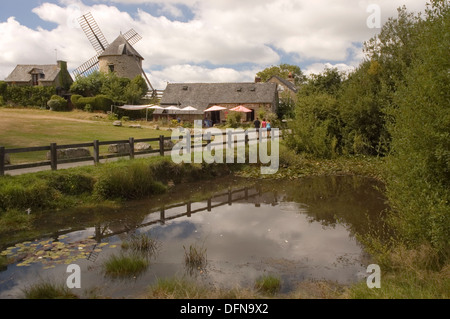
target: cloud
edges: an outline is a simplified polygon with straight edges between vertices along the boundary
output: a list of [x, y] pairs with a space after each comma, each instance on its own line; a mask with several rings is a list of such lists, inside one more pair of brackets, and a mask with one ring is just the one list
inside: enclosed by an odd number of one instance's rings
[[254, 81], [255, 74], [261, 70], [260, 68], [256, 68], [243, 70], [238, 70], [231, 68], [220, 67], [218, 68], [209, 68], [187, 64], [182, 64], [178, 65], [173, 65], [165, 68], [159, 71], [154, 71], [150, 74], [148, 76], [153, 86], [162, 89], [166, 87], [167, 83], [200, 83], [204, 82], [208, 83], [227, 82], [249, 82]]
[[[83, 13], [91, 12], [110, 44], [119, 34], [133, 28], [144, 38], [134, 46], [144, 57], [144, 69], [160, 83], [167, 81], [180, 82], [186, 79], [209, 81], [233, 81], [243, 79], [252, 79], [257, 72], [271, 65], [283, 63], [282, 58], [286, 58], [297, 63], [309, 72], [327, 64], [352, 67], [358, 64], [362, 57], [359, 44], [376, 34], [380, 30], [367, 28], [367, 7], [371, 4], [378, 4], [381, 9], [381, 18], [384, 23], [389, 16], [396, 16], [396, 8], [405, 3], [410, 11], [422, 11], [425, 5], [416, 0], [364, 0], [360, 1], [328, 0], [309, 1], [303, 0], [214, 0], [98, 0], [96, 4], [88, 6], [79, 0], [60, 0], [58, 4], [45, 2], [31, 11], [44, 21], [54, 23], [55, 27], [49, 30], [28, 28], [12, 18], [0, 23], [2, 43], [0, 50], [0, 79], [6, 77], [17, 64], [36, 63], [54, 63], [56, 51], [59, 59], [67, 60], [69, 68], [73, 69], [95, 55], [95, 51], [78, 25], [76, 18]], [[139, 9], [133, 7], [135, 11], [123, 12], [113, 4], [139, 5]], [[190, 12], [189, 19], [178, 21], [169, 18], [184, 16], [186, 7]]]

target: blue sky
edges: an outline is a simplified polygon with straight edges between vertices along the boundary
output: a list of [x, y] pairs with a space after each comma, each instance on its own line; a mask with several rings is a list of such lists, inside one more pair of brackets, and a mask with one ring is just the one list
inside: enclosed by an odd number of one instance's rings
[[373, 12], [367, 10], [370, 4], [376, 4], [380, 10], [379, 19], [383, 22], [392, 16], [396, 16], [396, 8], [404, 4], [411, 11], [422, 11], [426, 1], [416, 0], [183, 0], [9, 0], [0, 2], [0, 36], [2, 43], [0, 50], [0, 80], [6, 77], [17, 64], [53, 64], [57, 58], [68, 61], [69, 69], [73, 70], [96, 53], [75, 21], [79, 15], [91, 12], [108, 40], [112, 42], [119, 33], [133, 28], [144, 37], [135, 47], [145, 59], [144, 68], [154, 86], [159, 89], [164, 89], [167, 82], [229, 82], [252, 81], [258, 71], [270, 66], [285, 63], [298, 65], [307, 74], [320, 72], [327, 66], [350, 72], [364, 58], [361, 51], [362, 43], [377, 33], [380, 29], [368, 27], [367, 20]]

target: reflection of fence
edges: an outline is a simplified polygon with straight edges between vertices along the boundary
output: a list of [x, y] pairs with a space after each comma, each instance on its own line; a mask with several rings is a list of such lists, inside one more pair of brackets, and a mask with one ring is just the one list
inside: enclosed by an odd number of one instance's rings
[[[164, 146], [164, 141], [172, 139], [170, 137], [166, 137], [162, 135], [157, 138], [139, 139], [129, 138], [129, 140], [109, 141], [100, 141], [96, 140], [91, 143], [84, 143], [64, 145], [57, 145], [57, 143], [52, 143], [48, 146], [33, 147], [9, 149], [4, 149], [6, 148], [0, 145], [0, 176], [4, 175], [6, 171], [11, 171], [20, 169], [33, 168], [45, 166], [50, 166], [52, 170], [57, 170], [59, 164], [84, 162], [91, 161], [95, 164], [100, 163], [100, 160], [105, 159], [121, 157], [128, 157], [132, 160], [136, 155], [155, 154], [163, 155], [171, 149]], [[237, 136], [237, 142], [243, 142], [246, 146], [251, 141], [260, 139], [264, 131], [262, 130], [250, 137], [247, 131], [223, 132], [221, 136], [227, 136], [223, 141], [219, 143], [212, 141], [211, 135], [201, 136], [202, 140], [201, 147], [215, 145], [225, 145], [228, 141], [231, 145], [233, 142], [233, 135]], [[41, 161], [29, 163], [17, 164], [12, 164], [6, 165], [6, 156], [10, 154], [36, 152], [38, 151], [49, 151], [50, 159], [46, 161]], [[93, 156], [64, 159], [58, 159], [58, 150], [73, 148], [88, 148], [93, 147]], [[100, 154], [100, 145], [122, 144], [129, 145], [128, 152], [124, 153], [110, 154]], [[134, 145], [140, 142], [158, 142], [160, 148], [136, 152]], [[196, 145], [195, 140], [199, 137], [195, 135], [189, 135], [194, 148], [201, 145]], [[202, 143], [206, 140], [206, 144]]]
[[[95, 238], [99, 243], [102, 239], [113, 236], [140, 228], [150, 226], [156, 224], [164, 224], [168, 221], [183, 217], [191, 217], [193, 214], [205, 211], [211, 212], [215, 208], [227, 205], [231, 206], [235, 202], [246, 200], [262, 195], [261, 189], [244, 187], [236, 190], [228, 189], [228, 191], [209, 197], [206, 201], [206, 206], [196, 208], [192, 210], [192, 204], [204, 202], [200, 201], [195, 202], [191, 201], [164, 206], [151, 212], [148, 216], [155, 215], [151, 220], [147, 220], [138, 225], [133, 228], [128, 228], [114, 232], [105, 232], [109, 229], [98, 226], [95, 227]], [[172, 215], [170, 215], [170, 210], [175, 210], [181, 207], [185, 207], [185, 211], [181, 212], [176, 212]], [[222, 198], [226, 199], [215, 202], [214, 199], [220, 199]], [[240, 196], [233, 196], [236, 194], [240, 194]]]

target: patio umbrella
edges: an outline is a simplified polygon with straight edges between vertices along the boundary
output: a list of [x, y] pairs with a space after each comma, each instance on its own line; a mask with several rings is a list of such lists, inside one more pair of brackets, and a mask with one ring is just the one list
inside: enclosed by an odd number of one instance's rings
[[197, 109], [191, 106], [186, 106], [188, 107], [185, 107], [181, 110], [183, 111], [187, 111], [187, 112], [190, 116], [191, 112], [192, 111], [197, 111]]
[[241, 105], [236, 107], [235, 107], [231, 109], [229, 110], [231, 111], [242, 112], [249, 113], [253, 111]]
[[165, 109], [158, 105], [148, 105], [147, 108], [146, 119], [148, 122], [148, 109], [152, 109], [156, 110], [157, 109], [162, 109], [160, 110]]
[[184, 111], [196, 111], [197, 109], [191, 106], [188, 106], [182, 109]]
[[213, 106], [212, 106], [204, 111], [204, 112], [219, 111], [227, 109], [227, 108], [221, 106], [215, 105]]

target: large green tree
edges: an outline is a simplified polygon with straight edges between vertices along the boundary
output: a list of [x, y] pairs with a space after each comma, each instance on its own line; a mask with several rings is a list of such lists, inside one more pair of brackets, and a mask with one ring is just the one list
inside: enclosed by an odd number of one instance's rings
[[[411, 59], [409, 66], [403, 73], [403, 79], [395, 81], [397, 89], [393, 97], [393, 102], [388, 111], [391, 120], [388, 127], [392, 137], [392, 152], [388, 159], [387, 192], [390, 204], [394, 212], [393, 219], [395, 226], [406, 243], [415, 246], [425, 243], [431, 243], [441, 253], [448, 256], [450, 249], [450, 72], [450, 10], [448, 1], [434, 0], [427, 8], [424, 18], [415, 20], [415, 25], [411, 26], [409, 38], [416, 37], [407, 50], [402, 50], [408, 61]], [[393, 41], [399, 37], [394, 36]]]
[[288, 79], [290, 72], [294, 78], [295, 84], [297, 86], [304, 82], [306, 78], [301, 70], [299, 66], [287, 64], [281, 64], [277, 66], [272, 66], [265, 69], [257, 73], [257, 76], [260, 77], [262, 82], [266, 82], [273, 76], [278, 76], [284, 79]]

